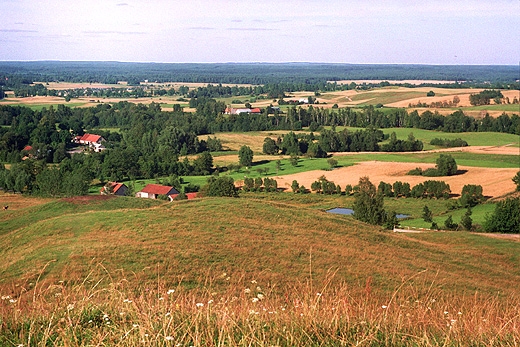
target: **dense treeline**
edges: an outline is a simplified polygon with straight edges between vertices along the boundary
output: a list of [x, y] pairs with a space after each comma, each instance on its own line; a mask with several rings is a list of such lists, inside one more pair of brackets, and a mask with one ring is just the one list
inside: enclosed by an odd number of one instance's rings
[[[397, 109], [391, 112], [383, 112], [370, 106], [361, 110], [345, 109], [332, 110], [315, 107], [291, 107], [286, 112], [269, 114], [269, 108], [260, 114], [223, 115], [225, 104], [210, 98], [196, 98], [196, 113], [186, 113], [179, 107], [172, 112], [164, 112], [158, 104], [145, 105], [122, 102], [113, 105], [101, 104], [91, 108], [70, 108], [62, 105], [36, 111], [26, 107], [10, 106], [0, 106], [0, 133], [0, 160], [7, 162], [18, 162], [26, 145], [32, 146], [32, 155], [50, 162], [58, 163], [63, 159], [66, 145], [70, 143], [72, 135], [81, 135], [86, 130], [106, 137], [108, 148], [125, 147], [138, 148], [145, 155], [167, 150], [179, 155], [194, 154], [214, 149], [205, 142], [197, 139], [198, 135], [233, 131], [238, 132], [276, 130], [299, 130], [306, 126], [313, 131], [320, 131], [319, 145], [324, 152], [351, 151], [380, 151], [378, 143], [383, 140], [382, 132], [373, 131], [365, 132], [338, 132], [321, 128], [325, 126], [345, 126], [367, 128], [405, 127], [452, 132], [477, 131], [490, 131], [520, 134], [520, 118], [516, 114], [511, 117], [505, 114], [493, 119], [488, 115], [481, 119], [471, 118], [459, 110], [447, 116], [425, 111], [421, 115], [416, 111], [409, 113], [402, 109]], [[410, 137], [406, 140], [398, 140], [392, 134], [389, 144], [384, 145], [384, 151], [412, 151], [421, 150], [421, 143]], [[319, 153], [319, 148], [312, 147], [315, 138], [308, 138], [306, 146]], [[108, 127], [120, 128], [120, 133], [112, 133], [99, 130]], [[293, 152], [290, 145], [285, 145], [287, 153]], [[307, 153], [303, 148], [299, 148], [299, 153]]]
[[[179, 82], [253, 84], [282, 83], [282, 82], [310, 84], [352, 79], [357, 80], [431, 80], [477, 82], [489, 88], [508, 88], [514, 85], [513, 89], [518, 89], [518, 66], [505, 66], [405, 65], [336, 64], [312, 63], [282, 63], [200, 64], [137, 63], [103, 62], [71, 62], [42, 61], [38, 62], [0, 62], [0, 80], [5, 85], [28, 84], [34, 81], [49, 82], [53, 81], [76, 82], [96, 82], [112, 84], [122, 81], [128, 81], [131, 86], [147, 80], [157, 82]], [[5, 77], [9, 78], [6, 84]]]

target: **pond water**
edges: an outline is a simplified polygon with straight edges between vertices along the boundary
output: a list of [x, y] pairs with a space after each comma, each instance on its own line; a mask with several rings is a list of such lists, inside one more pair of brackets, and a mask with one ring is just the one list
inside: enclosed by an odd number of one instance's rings
[[[329, 210], [328, 210], [325, 212], [332, 213], [346, 215], [352, 215], [354, 214], [354, 210], [349, 208], [334, 208]], [[398, 214], [396, 215], [397, 219], [404, 219], [410, 217], [410, 215], [402, 214]]]

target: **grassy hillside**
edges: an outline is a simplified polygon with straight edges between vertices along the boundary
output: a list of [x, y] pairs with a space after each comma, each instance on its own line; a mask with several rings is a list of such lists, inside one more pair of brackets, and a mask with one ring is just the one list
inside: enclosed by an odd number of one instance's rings
[[276, 198], [263, 195], [248, 194], [238, 199], [210, 198], [171, 203], [131, 198], [111, 198], [87, 197], [74, 199], [31, 201], [24, 208], [25, 197], [17, 196], [11, 200], [13, 208], [2, 213], [0, 228], [0, 255], [4, 260], [0, 265], [0, 345], [113, 345], [124, 346], [147, 345], [159, 346], [344, 345], [416, 346], [514, 345], [520, 343], [519, 322], [520, 243], [467, 233], [397, 234], [358, 222], [350, 217], [330, 214], [321, 211], [332, 203], [326, 198], [281, 194]]
[[[8, 216], [4, 215], [0, 229], [1, 255], [6, 260], [0, 266], [1, 283], [34, 281], [48, 262], [41, 280], [80, 279], [88, 274], [88, 263], [102, 263], [111, 271], [117, 270], [125, 274], [132, 273], [146, 281], [154, 281], [157, 276], [174, 281], [182, 277], [187, 284], [201, 286], [204, 278], [209, 273], [239, 273], [247, 278], [257, 278], [278, 285], [304, 281], [309, 276], [309, 260], [312, 255], [312, 277], [322, 281], [330, 270], [338, 271], [335, 280], [349, 282], [356, 286], [363, 286], [368, 277], [373, 277], [375, 286], [383, 291], [391, 290], [405, 277], [427, 268], [423, 280], [449, 280], [444, 286], [450, 289], [469, 291], [477, 289], [490, 293], [516, 291], [509, 285], [520, 278], [520, 269], [513, 269], [504, 277], [504, 266], [509, 267], [520, 261], [517, 244], [465, 233], [404, 236], [381, 231], [377, 228], [360, 223], [349, 217], [331, 215], [306, 206], [304, 201], [261, 201], [251, 197], [236, 199], [206, 199], [168, 204], [130, 198], [62, 200], [9, 212]], [[477, 258], [472, 256], [478, 252], [484, 256]]]

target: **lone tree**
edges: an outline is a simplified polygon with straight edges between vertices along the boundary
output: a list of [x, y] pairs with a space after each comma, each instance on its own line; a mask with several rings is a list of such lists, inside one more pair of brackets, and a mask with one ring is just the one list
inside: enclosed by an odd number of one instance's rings
[[382, 194], [378, 194], [375, 186], [370, 182], [369, 178], [365, 176], [360, 178], [358, 186], [358, 190], [355, 195], [354, 210], [354, 217], [359, 220], [367, 223], [380, 225], [384, 223], [386, 214], [383, 207], [384, 203]]
[[427, 222], [432, 223], [433, 221], [432, 217], [432, 213], [430, 209], [429, 209], [427, 205], [425, 205], [423, 209], [422, 217], [425, 222]]
[[252, 165], [253, 159], [253, 152], [250, 147], [249, 147], [245, 145], [240, 148], [240, 149], [238, 153], [239, 159], [239, 164], [243, 166], [249, 167]]
[[454, 158], [450, 155], [441, 154], [439, 158], [436, 161], [436, 168], [440, 176], [451, 176], [456, 174], [458, 169]]

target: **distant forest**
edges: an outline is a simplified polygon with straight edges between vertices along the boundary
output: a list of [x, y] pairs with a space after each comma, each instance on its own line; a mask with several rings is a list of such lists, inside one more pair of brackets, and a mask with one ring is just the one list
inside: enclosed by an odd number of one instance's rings
[[295, 63], [229, 63], [209, 64], [97, 62], [73, 62], [40, 61], [36, 62], [0, 62], [0, 85], [4, 90], [18, 87], [22, 84], [29, 84], [35, 81], [44, 82], [82, 82], [114, 84], [120, 81], [126, 81], [133, 86], [147, 80], [151, 82], [183, 82], [249, 84], [289, 83], [308, 84], [320, 84], [328, 81], [351, 80], [435, 80], [464, 82], [464, 86], [503, 88], [510, 89], [519, 89], [519, 66], [451, 65], [387, 65], [353, 64]]

